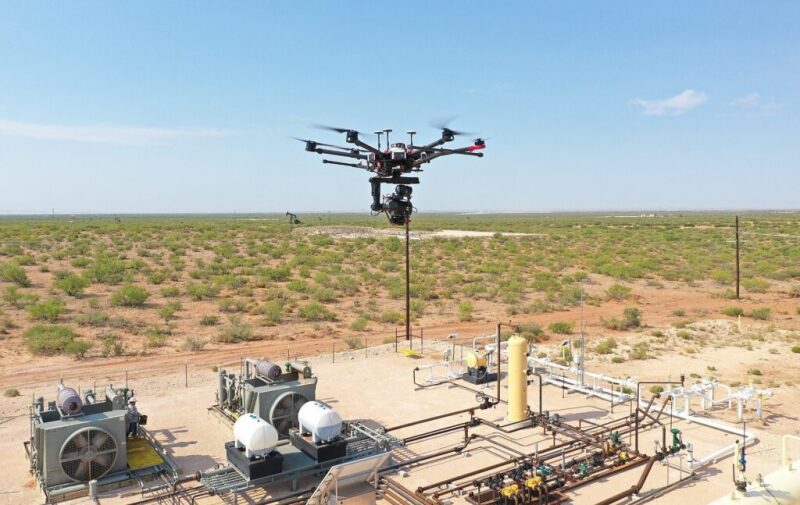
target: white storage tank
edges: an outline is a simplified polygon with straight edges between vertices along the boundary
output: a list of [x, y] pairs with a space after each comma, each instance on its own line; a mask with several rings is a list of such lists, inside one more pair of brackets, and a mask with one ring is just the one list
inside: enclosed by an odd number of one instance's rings
[[244, 448], [247, 458], [255, 456], [260, 457], [264, 457], [274, 450], [277, 445], [279, 437], [276, 429], [266, 421], [254, 414], [245, 414], [238, 418], [233, 427], [235, 443], [236, 448]]
[[305, 403], [300, 409], [298, 415], [298, 421], [301, 435], [309, 433], [312, 435], [312, 441], [315, 443], [332, 441], [341, 435], [342, 429], [342, 420], [338, 413], [327, 405], [318, 401], [311, 401]]

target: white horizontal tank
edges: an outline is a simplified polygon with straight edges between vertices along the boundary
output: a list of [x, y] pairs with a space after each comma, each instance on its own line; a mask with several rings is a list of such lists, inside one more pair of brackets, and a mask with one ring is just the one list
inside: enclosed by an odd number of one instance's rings
[[279, 436], [277, 431], [273, 426], [263, 419], [254, 414], [246, 414], [239, 417], [233, 427], [235, 443], [236, 448], [244, 448], [247, 458], [255, 456], [262, 457], [267, 455], [274, 450], [277, 445]]
[[325, 442], [329, 442], [340, 436], [342, 431], [342, 420], [338, 413], [327, 405], [318, 401], [308, 401], [300, 409], [298, 415], [298, 421], [301, 434], [311, 433], [313, 443]]

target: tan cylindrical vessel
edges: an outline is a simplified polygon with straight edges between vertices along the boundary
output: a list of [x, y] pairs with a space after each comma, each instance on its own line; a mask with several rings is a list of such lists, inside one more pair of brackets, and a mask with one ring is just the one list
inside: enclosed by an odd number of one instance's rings
[[512, 422], [524, 421], [527, 417], [527, 351], [528, 345], [527, 340], [517, 335], [513, 335], [507, 342], [508, 358], [508, 402], [507, 421]]

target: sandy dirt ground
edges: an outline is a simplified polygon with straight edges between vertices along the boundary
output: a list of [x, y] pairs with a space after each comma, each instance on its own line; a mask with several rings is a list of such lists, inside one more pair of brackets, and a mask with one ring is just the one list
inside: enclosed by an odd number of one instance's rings
[[[387, 327], [360, 335], [346, 329], [346, 325], [313, 327], [306, 323], [285, 325], [270, 330], [263, 340], [237, 344], [209, 344], [203, 351], [191, 352], [170, 346], [114, 358], [92, 357], [78, 361], [69, 356], [35, 357], [25, 351], [20, 337], [6, 338], [0, 351], [0, 389], [17, 388], [23, 396], [29, 397], [33, 385], [63, 380], [103, 381], [126, 370], [140, 378], [172, 373], [186, 366], [199, 369], [238, 359], [244, 352], [267, 356], [311, 356], [347, 350], [344, 338], [356, 335], [371, 348], [393, 338], [396, 333]], [[607, 301], [584, 307], [583, 314], [586, 337], [592, 341], [612, 336], [641, 335], [658, 328], [667, 328], [690, 321], [724, 317], [720, 312], [722, 308], [737, 305], [749, 312], [753, 307], [771, 307], [772, 313], [770, 321], [758, 322], [747, 318], [744, 323], [753, 327], [778, 327], [793, 331], [800, 330], [800, 317], [795, 313], [800, 301], [780, 293], [752, 294], [736, 302], [717, 296], [715, 286], [711, 283], [687, 287], [664, 282], [659, 286], [652, 286], [642, 281], [632, 284], [635, 300]], [[451, 317], [429, 314], [413, 325], [415, 334], [431, 339], [444, 338], [457, 332], [460, 342], [470, 342], [473, 336], [492, 332], [497, 321], [512, 321], [516, 323], [536, 323], [545, 328], [551, 323], [565, 321], [574, 323], [577, 329], [581, 314], [580, 306], [556, 312], [510, 316], [490, 304], [476, 301], [474, 321], [460, 322]], [[640, 307], [644, 327], [633, 333], [612, 331], [604, 327], [603, 321], [613, 317], [620, 318], [625, 307]], [[203, 328], [188, 318], [177, 321], [183, 334], [207, 338], [217, 329]], [[600, 297], [613, 280], [593, 275], [594, 282], [586, 286], [587, 294]], [[799, 379], [776, 372], [778, 381]], [[781, 353], [788, 353], [786, 342], [781, 342]], [[0, 401], [2, 415], [7, 398]], [[684, 316], [675, 316], [677, 310], [686, 311]], [[786, 359], [800, 359], [799, 354]], [[398, 310], [402, 302], [396, 302]]]
[[[28, 471], [21, 443], [28, 435], [27, 407], [33, 393], [54, 397], [56, 380], [63, 376], [66, 383], [84, 388], [108, 383], [123, 384], [128, 369], [128, 380], [140, 399], [140, 410], [150, 415], [149, 428], [181, 467], [184, 476], [224, 462], [223, 443], [231, 438], [230, 429], [205, 410], [213, 403], [216, 375], [211, 368], [215, 363], [238, 371], [240, 355], [265, 356], [280, 359], [286, 349], [261, 343], [216, 351], [206, 351], [189, 357], [182, 355], [138, 358], [131, 360], [99, 360], [93, 363], [54, 359], [39, 364], [3, 362], [4, 383], [20, 386], [22, 397], [2, 400], [0, 414], [0, 447], [10, 463], [0, 475], [0, 504], [32, 504], [44, 501]], [[740, 378], [743, 370], [760, 368], [764, 375], [750, 379], [776, 381], [775, 396], [766, 403], [764, 421], [755, 421], [753, 411], [748, 411], [749, 427], [760, 440], [749, 452], [749, 475], [767, 474], [779, 466], [781, 435], [798, 432], [797, 406], [800, 402], [800, 389], [790, 382], [800, 376], [800, 360], [796, 354], [772, 354], [776, 342], [754, 339], [769, 330], [748, 324], [740, 331], [736, 322], [711, 320], [698, 323], [691, 331], [700, 334], [700, 324], [714, 329], [709, 338], [717, 341], [686, 355], [679, 349], [646, 359], [614, 364], [608, 356], [594, 355], [587, 358], [587, 368], [612, 374], [637, 376], [640, 380], [674, 378], [681, 373], [708, 376], [710, 366], [722, 382]], [[475, 405], [474, 392], [443, 385], [417, 391], [410, 378], [413, 367], [439, 360], [442, 347], [428, 340], [423, 359], [414, 360], [395, 353], [392, 344], [338, 354], [334, 363], [329, 353], [310, 358], [316, 375], [320, 378], [317, 397], [337, 409], [344, 418], [368, 418], [389, 425]], [[466, 470], [508, 459], [509, 451], [477, 442], [466, 455], [444, 458], [412, 470], [408, 477], [394, 477], [408, 488], [444, 479]], [[703, 471], [696, 479], [659, 499], [655, 503], [705, 503], [730, 491], [730, 457]], [[583, 418], [598, 422], [611, 418], [606, 403], [577, 394], [563, 394], [561, 389], [550, 386], [544, 388], [544, 408], [573, 422]], [[574, 495], [576, 504], [591, 503], [631, 486], [641, 475], [638, 468], [582, 489]], [[682, 422], [675, 424], [694, 445], [697, 458], [733, 441], [734, 437]], [[460, 435], [449, 435], [411, 444], [399, 456], [412, 457], [460, 443]], [[513, 451], [532, 451], [535, 443], [544, 442], [539, 429], [512, 435], [502, 434], [501, 441]], [[658, 465], [648, 480], [645, 491], [675, 481], [679, 471]], [[464, 342], [473, 335], [491, 333], [493, 325], [479, 323], [439, 329], [443, 332], [458, 330]], [[99, 503], [127, 503], [139, 497], [134, 488], [104, 493]], [[648, 452], [660, 434], [654, 431], [641, 434], [642, 451]], [[491, 421], [501, 421], [505, 413], [499, 408], [480, 412], [481, 416]], [[631, 345], [647, 337], [640, 334], [619, 338], [620, 347]], [[733, 410], [714, 410], [712, 417], [734, 421]], [[538, 346], [533, 352], [558, 354], [553, 344]], [[535, 384], [529, 388], [529, 405], [538, 402]], [[423, 426], [425, 430], [457, 421], [452, 418]], [[489, 428], [480, 427], [475, 433], [494, 436]], [[617, 407], [615, 417], [626, 414], [627, 407]], [[416, 432], [411, 428], [402, 432], [403, 437]], [[742, 346], [744, 338], [751, 342], [750, 349]], [[675, 328], [663, 327], [664, 332], [675, 332]], [[221, 503], [215, 498], [202, 503]]]

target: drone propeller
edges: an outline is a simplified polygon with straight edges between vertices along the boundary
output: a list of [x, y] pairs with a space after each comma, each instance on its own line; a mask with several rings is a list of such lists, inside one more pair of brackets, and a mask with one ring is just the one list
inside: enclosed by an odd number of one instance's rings
[[451, 116], [449, 118], [431, 121], [430, 125], [437, 129], [441, 130], [444, 134], [456, 136], [465, 135], [475, 135], [475, 132], [459, 131], [449, 128], [449, 124], [454, 120], [455, 120], [456, 116]]
[[357, 130], [346, 128], [336, 127], [327, 125], [317, 124], [313, 124], [312, 127], [318, 129], [326, 130], [335, 132], [339, 133], [343, 133], [354, 132], [361, 135], [365, 134]]

